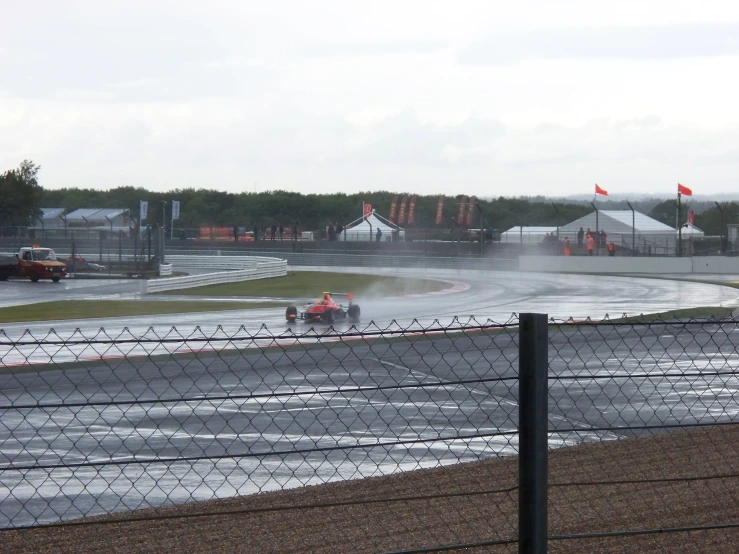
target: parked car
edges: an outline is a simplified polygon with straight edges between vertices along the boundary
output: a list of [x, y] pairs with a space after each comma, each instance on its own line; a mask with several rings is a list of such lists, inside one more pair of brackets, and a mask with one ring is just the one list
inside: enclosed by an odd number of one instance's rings
[[71, 272], [79, 271], [84, 272], [103, 272], [107, 267], [96, 263], [86, 261], [83, 257], [70, 257], [66, 259], [66, 263], [68, 267]]

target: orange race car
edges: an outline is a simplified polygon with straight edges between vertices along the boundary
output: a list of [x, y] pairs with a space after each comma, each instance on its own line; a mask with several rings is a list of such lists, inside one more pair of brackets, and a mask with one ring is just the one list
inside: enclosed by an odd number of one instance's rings
[[286, 321], [293, 322], [299, 319], [312, 322], [322, 322], [331, 324], [335, 321], [342, 320], [347, 320], [351, 323], [358, 323], [360, 316], [360, 307], [353, 303], [353, 297], [351, 293], [346, 294], [334, 293], [333, 296], [346, 296], [348, 301], [348, 305], [339, 304], [335, 303], [332, 297], [332, 293], [324, 292], [322, 299], [309, 304], [305, 304], [299, 307], [295, 306], [289, 306], [286, 310]]

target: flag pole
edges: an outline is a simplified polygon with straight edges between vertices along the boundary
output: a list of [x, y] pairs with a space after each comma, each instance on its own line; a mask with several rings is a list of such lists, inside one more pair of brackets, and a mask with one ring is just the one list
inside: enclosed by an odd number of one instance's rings
[[678, 232], [677, 257], [681, 257], [681, 227], [680, 222], [681, 200], [681, 194], [678, 190], [678, 194], [676, 210], [676, 225]]

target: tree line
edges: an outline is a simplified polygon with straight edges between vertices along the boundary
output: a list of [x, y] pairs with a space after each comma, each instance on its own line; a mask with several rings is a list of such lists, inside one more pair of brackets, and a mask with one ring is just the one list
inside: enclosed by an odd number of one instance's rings
[[[361, 192], [350, 194], [306, 194], [278, 190], [269, 192], [227, 192], [204, 189], [176, 189], [165, 193], [149, 191], [143, 188], [119, 187], [107, 190], [73, 188], [45, 189], [38, 184], [39, 167], [27, 159], [17, 168], [0, 174], [0, 226], [29, 226], [40, 213], [40, 208], [65, 208], [68, 212], [81, 208], [112, 208], [129, 209], [132, 217], [138, 220], [140, 200], [147, 200], [149, 205], [148, 223], [162, 222], [166, 202], [166, 224], [170, 222], [171, 200], [180, 200], [180, 218], [175, 223], [176, 228], [197, 228], [201, 226], [243, 226], [248, 229], [273, 225], [298, 226], [302, 230], [323, 229], [332, 223], [345, 225], [361, 217], [363, 202], [371, 203], [379, 214], [388, 217], [392, 198], [404, 193], [385, 191]], [[464, 228], [492, 227], [501, 232], [517, 225], [534, 226], [551, 226], [564, 225], [591, 212], [592, 208], [588, 200], [554, 199], [542, 197], [501, 197], [478, 200], [479, 209], [474, 210], [471, 225], [463, 224]], [[739, 221], [739, 202], [724, 202], [718, 207], [713, 201], [688, 201], [682, 205], [681, 222], [685, 222], [688, 208], [695, 212], [695, 225], [710, 235], [726, 234], [726, 223]], [[442, 223], [435, 225], [438, 195], [417, 195], [414, 228], [453, 230], [457, 228], [457, 215], [462, 195], [445, 197]], [[676, 199], [649, 198], [631, 202], [635, 209], [671, 226], [675, 227]], [[625, 201], [599, 200], [597, 204], [599, 210], [629, 209]]]

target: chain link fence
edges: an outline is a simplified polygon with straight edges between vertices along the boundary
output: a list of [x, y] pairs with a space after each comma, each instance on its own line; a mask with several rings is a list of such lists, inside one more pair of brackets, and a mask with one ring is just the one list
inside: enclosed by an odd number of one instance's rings
[[[185, 543], [194, 551], [309, 552], [407, 552], [475, 549], [512, 553], [541, 530], [551, 552], [735, 551], [739, 542], [739, 466], [737, 321], [545, 321], [534, 336], [516, 315], [505, 323], [457, 318], [447, 324], [367, 326], [361, 329], [314, 328], [272, 335], [268, 330], [149, 330], [145, 335], [94, 333], [0, 335], [0, 551], [64, 550], [165, 551]], [[528, 417], [543, 398], [543, 418]], [[526, 385], [526, 374], [546, 385]]]

